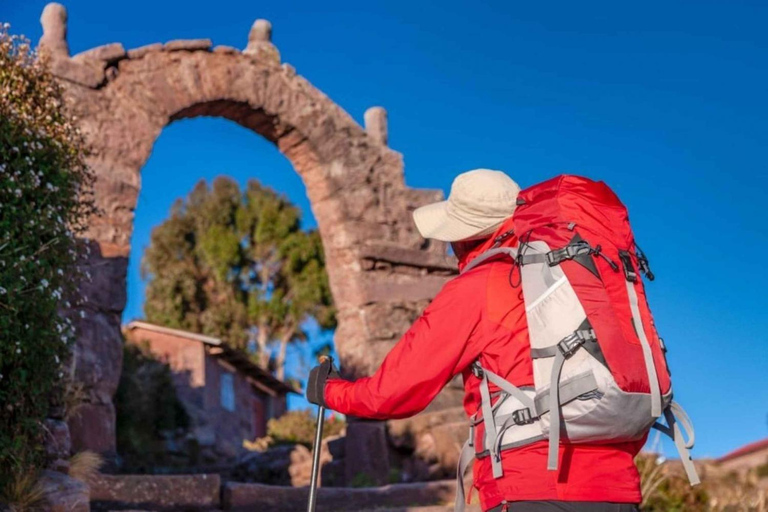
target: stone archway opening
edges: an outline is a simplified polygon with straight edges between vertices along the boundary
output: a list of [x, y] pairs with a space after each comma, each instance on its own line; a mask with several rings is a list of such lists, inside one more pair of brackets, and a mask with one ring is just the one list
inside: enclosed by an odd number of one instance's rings
[[[304, 184], [290, 162], [271, 141], [255, 135], [254, 131], [223, 117], [200, 116], [175, 121], [164, 128], [155, 143], [150, 157], [142, 170], [141, 187], [135, 211], [127, 273], [127, 303], [122, 315], [123, 327], [132, 320], [151, 321], [144, 308], [145, 295], [153, 276], [142, 273], [142, 261], [150, 245], [155, 228], [168, 221], [178, 201], [187, 200], [194, 189], [203, 181], [210, 190], [216, 179], [223, 178], [238, 185], [241, 194], [245, 193], [252, 181], [269, 188], [288, 199], [300, 212], [300, 230], [316, 232], [317, 224], [312, 213]], [[327, 345], [332, 337], [332, 331], [323, 331], [310, 318], [303, 328], [312, 334], [306, 343], [292, 343], [287, 347], [289, 363], [286, 376], [294, 380], [303, 378], [311, 361], [312, 350]], [[300, 396], [291, 394], [288, 403], [299, 405], [305, 404]], [[277, 344], [271, 344], [269, 350], [272, 358], [277, 357]]]
[[[95, 250], [87, 263], [94, 280], [82, 286], [85, 318], [80, 321], [74, 359], [76, 376], [87, 396], [70, 423], [74, 449], [89, 449], [108, 454], [114, 452], [114, 408], [111, 401], [119, 378], [121, 346], [120, 318], [126, 302], [125, 279], [135, 209], [141, 181], [140, 173], [161, 130], [175, 120], [201, 116], [223, 117], [238, 123], [272, 142], [288, 158], [305, 185], [324, 246], [330, 283], [338, 313], [335, 345], [345, 369], [352, 375], [370, 374], [417, 315], [455, 270], [442, 244], [426, 243], [415, 230], [410, 214], [414, 208], [443, 197], [440, 191], [410, 189], [404, 185], [402, 156], [387, 146], [386, 112], [376, 106], [365, 113], [365, 129], [356, 123], [346, 112], [284, 62], [271, 40], [271, 24], [259, 19], [252, 25], [245, 50], [213, 45], [208, 39], [168, 41], [126, 51], [120, 43], [110, 43], [70, 57], [66, 36], [66, 9], [58, 4], [49, 4], [43, 12], [40, 51], [49, 56], [52, 70], [64, 88], [68, 106], [76, 116], [93, 151], [88, 161], [96, 175], [95, 199], [103, 214], [91, 221], [89, 235]], [[446, 409], [461, 415], [461, 389], [449, 388], [429, 408], [431, 414], [440, 414], [444, 424]]]

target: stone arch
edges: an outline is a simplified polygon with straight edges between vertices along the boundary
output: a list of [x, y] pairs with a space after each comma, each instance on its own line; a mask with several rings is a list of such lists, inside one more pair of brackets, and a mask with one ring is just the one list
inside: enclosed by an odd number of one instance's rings
[[225, 117], [272, 141], [294, 166], [304, 182], [327, 255], [327, 269], [340, 320], [334, 340], [344, 366], [357, 376], [371, 372], [422, 308], [455, 270], [442, 244], [426, 244], [413, 227], [409, 212], [419, 205], [440, 198], [442, 192], [405, 187], [402, 156], [387, 146], [386, 111], [376, 106], [365, 113], [366, 128], [359, 126], [345, 111], [280, 60], [279, 52], [271, 41], [271, 25], [263, 19], [253, 23], [245, 50], [219, 46], [213, 48], [210, 40], [177, 40], [126, 51], [120, 43], [104, 45], [70, 57], [66, 37], [66, 9], [58, 4], [50, 4], [43, 10], [40, 51], [50, 58], [51, 69], [65, 89], [67, 104], [75, 115], [93, 151], [88, 160], [96, 175], [95, 194], [102, 215], [93, 219], [89, 234], [93, 249], [88, 265], [94, 281], [83, 286], [85, 318], [79, 320], [80, 333], [75, 348], [75, 378], [83, 384], [88, 398], [70, 423], [74, 449], [91, 448], [106, 454], [114, 451], [114, 411], [111, 400], [119, 379], [121, 359], [120, 317], [126, 302], [125, 282], [134, 210], [140, 189], [140, 173], [162, 128], [178, 119], [201, 116]]

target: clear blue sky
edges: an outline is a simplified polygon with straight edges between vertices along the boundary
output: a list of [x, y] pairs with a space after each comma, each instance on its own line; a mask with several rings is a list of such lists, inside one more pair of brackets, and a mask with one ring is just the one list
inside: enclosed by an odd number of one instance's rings
[[[768, 4], [757, 2], [525, 2], [352, 2], [149, 1], [115, 2], [72, 0], [66, 3], [69, 10], [69, 42], [73, 53], [118, 40], [128, 48], [180, 38], [210, 37], [215, 43], [243, 47], [253, 19], [271, 19], [281, 57], [360, 121], [366, 108], [382, 104], [389, 112], [390, 146], [404, 154], [408, 186], [448, 189], [455, 174], [476, 167], [502, 168], [525, 187], [564, 171], [607, 180], [629, 207], [635, 232], [658, 277], [649, 290], [657, 324], [668, 345], [677, 398], [686, 406], [698, 427], [696, 456], [716, 456], [768, 434], [768, 322], [766, 312], [768, 230], [765, 215], [768, 100]], [[314, 226], [303, 186], [288, 162], [268, 143], [237, 125], [218, 119], [195, 119], [174, 124], [163, 132], [143, 173], [129, 277], [129, 305], [124, 319], [141, 316], [142, 288], [137, 264], [152, 227], [164, 219], [173, 200], [187, 193], [198, 179], [227, 173], [242, 182], [252, 176], [288, 194], [306, 212], [306, 226]], [[37, 21], [45, 2], [0, 0], [0, 18], [36, 41], [41, 31]]]

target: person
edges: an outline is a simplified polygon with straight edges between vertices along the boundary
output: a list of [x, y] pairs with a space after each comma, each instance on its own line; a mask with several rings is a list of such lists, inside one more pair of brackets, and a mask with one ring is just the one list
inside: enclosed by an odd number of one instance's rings
[[[351, 416], [382, 420], [409, 417], [423, 410], [454, 376], [462, 374], [465, 388], [464, 408], [468, 416], [476, 414], [481, 403], [478, 377], [473, 374], [471, 365], [480, 358], [482, 366], [521, 388], [534, 385], [523, 296], [514, 276], [514, 264], [511, 258], [495, 258], [468, 271], [462, 271], [475, 257], [500, 244], [516, 246], [517, 241], [510, 227], [520, 187], [503, 172], [480, 169], [461, 174], [453, 181], [448, 200], [417, 208], [413, 215], [416, 226], [423, 237], [449, 242], [458, 261], [460, 275], [447, 283], [386, 357], [378, 370], [371, 376], [351, 382], [340, 378], [328, 361], [313, 369], [307, 387], [308, 401]], [[494, 479], [490, 457], [476, 458], [473, 467], [473, 485], [478, 491], [483, 511], [572, 511], [615, 512], [636, 511], [641, 498], [640, 479], [634, 460], [644, 441], [614, 444], [560, 444], [558, 470], [547, 471], [547, 441], [543, 439], [523, 446], [502, 451], [503, 476]]]

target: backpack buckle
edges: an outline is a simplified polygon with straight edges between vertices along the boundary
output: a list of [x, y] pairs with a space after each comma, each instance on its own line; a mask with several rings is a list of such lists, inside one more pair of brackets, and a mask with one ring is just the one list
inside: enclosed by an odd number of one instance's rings
[[633, 265], [630, 252], [621, 250], [623, 251], [619, 251], [619, 257], [621, 261], [625, 276], [626, 280], [633, 283], [637, 282], [638, 278], [637, 273]]
[[570, 260], [581, 254], [589, 254], [595, 251], [586, 241], [582, 240], [568, 245], [559, 249], [556, 249], [546, 253], [546, 261], [550, 267], [555, 266], [566, 260]]
[[471, 370], [473, 375], [479, 379], [483, 379], [483, 370], [479, 363], [476, 360], [471, 366]]
[[649, 281], [653, 281], [655, 278], [655, 276], [651, 270], [649, 264], [647, 257], [643, 254], [638, 254], [637, 256], [639, 269], [647, 277]]
[[533, 423], [535, 421], [529, 408], [525, 408], [517, 410], [512, 413], [512, 418], [516, 425], [525, 425]]
[[585, 339], [583, 339], [575, 332], [564, 338], [559, 342], [558, 341], [557, 347], [566, 359], [572, 356], [575, 351], [584, 343]]

